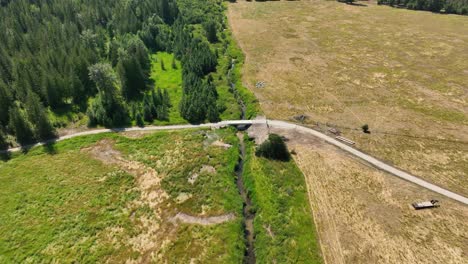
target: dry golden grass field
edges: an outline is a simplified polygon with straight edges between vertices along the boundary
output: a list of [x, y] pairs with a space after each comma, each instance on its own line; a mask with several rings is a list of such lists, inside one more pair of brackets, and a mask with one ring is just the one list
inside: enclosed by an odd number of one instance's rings
[[[255, 93], [260, 102], [262, 110], [268, 118], [289, 120], [296, 115], [308, 115], [307, 124], [314, 125], [318, 122], [338, 127], [345, 137], [355, 140], [358, 148], [427, 180], [464, 195], [468, 195], [468, 16], [444, 15], [379, 6], [371, 2], [360, 2], [364, 6], [356, 6], [330, 1], [315, 0], [311, 1], [236, 2], [229, 5], [228, 14], [234, 35], [247, 57], [243, 72], [244, 84]], [[364, 134], [359, 129], [364, 124], [369, 124], [372, 134]], [[263, 89], [254, 87], [259, 80], [267, 83]], [[327, 130], [328, 126], [322, 125], [322, 129]]]
[[[297, 153], [293, 156], [297, 164], [304, 174], [309, 192], [309, 197], [317, 228], [324, 262], [330, 264], [353, 263], [458, 263], [468, 263], [468, 226], [466, 222], [468, 215], [468, 207], [440, 196], [400, 179], [380, 171], [309, 135], [297, 132], [272, 129], [272, 132], [286, 136], [289, 148]], [[442, 207], [432, 210], [415, 211], [410, 204], [417, 199], [439, 199]]]

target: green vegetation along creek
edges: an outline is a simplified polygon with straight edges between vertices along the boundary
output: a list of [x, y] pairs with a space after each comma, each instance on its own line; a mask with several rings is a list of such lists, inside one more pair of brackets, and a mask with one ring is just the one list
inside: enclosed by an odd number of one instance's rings
[[[103, 134], [75, 138], [43, 147], [32, 148], [28, 153], [18, 153], [0, 162], [0, 209], [2, 213], [0, 217], [0, 262], [5, 263], [57, 261], [62, 262], [123, 262], [129, 260], [140, 262], [181, 262], [214, 260], [224, 263], [241, 263], [244, 259], [248, 244], [244, 236], [243, 199], [236, 185], [236, 166], [239, 173], [240, 142], [234, 129], [215, 130], [191, 130], [153, 133]], [[312, 217], [306, 197], [307, 193], [302, 175], [292, 162], [277, 162], [253, 156], [254, 146], [250, 141], [245, 141], [245, 165], [242, 176], [247, 189], [246, 195], [253, 200], [249, 211], [257, 216], [254, 221], [253, 247], [259, 263], [267, 263], [276, 259], [283, 263], [297, 260], [319, 264], [319, 255]], [[197, 218], [201, 223], [209, 222], [210, 217], [226, 216], [227, 220], [217, 224], [192, 224], [175, 218], [180, 213]]]

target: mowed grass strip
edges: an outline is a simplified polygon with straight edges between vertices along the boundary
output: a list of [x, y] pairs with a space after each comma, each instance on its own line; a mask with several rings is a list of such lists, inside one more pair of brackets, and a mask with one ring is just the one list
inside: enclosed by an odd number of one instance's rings
[[255, 252], [258, 263], [323, 263], [322, 259], [315, 226], [308, 199], [307, 188], [303, 174], [292, 160], [288, 162], [274, 161], [254, 156], [254, 143], [247, 141], [247, 157], [245, 162], [244, 175], [245, 184], [256, 211], [254, 223], [255, 239]]

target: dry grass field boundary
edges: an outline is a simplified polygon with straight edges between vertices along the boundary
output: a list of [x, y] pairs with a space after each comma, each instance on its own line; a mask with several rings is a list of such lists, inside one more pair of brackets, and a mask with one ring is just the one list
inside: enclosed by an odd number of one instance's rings
[[[468, 216], [468, 207], [396, 177], [390, 177], [387, 173], [378, 170], [366, 163], [319, 139], [301, 131], [271, 126], [270, 132], [285, 136], [289, 149], [295, 153], [293, 157], [305, 177], [311, 205], [318, 232], [322, 255], [326, 264], [347, 263], [450, 263], [454, 264], [465, 263], [468, 256], [468, 226], [465, 221]], [[441, 200], [441, 207], [431, 210], [414, 210], [411, 205], [413, 201], [436, 199]]]
[[[468, 17], [400, 9], [376, 5], [373, 1], [359, 2], [366, 6], [349, 5], [335, 1], [320, 0], [252, 2], [240, 1], [229, 4], [228, 15], [233, 34], [246, 56], [243, 72], [244, 85], [253, 91], [259, 100], [263, 112], [268, 119], [289, 120], [298, 115], [306, 115], [305, 124], [312, 126], [320, 122], [325, 132], [329, 128], [335, 128], [341, 131], [343, 136], [356, 142], [356, 147], [384, 161], [449, 190], [468, 197]], [[369, 125], [371, 134], [362, 133], [361, 128], [365, 124]]]

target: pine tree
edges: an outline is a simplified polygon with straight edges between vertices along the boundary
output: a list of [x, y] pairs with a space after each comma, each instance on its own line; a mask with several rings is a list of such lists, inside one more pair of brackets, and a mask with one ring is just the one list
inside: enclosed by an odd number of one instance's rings
[[12, 98], [11, 97], [7, 86], [1, 79], [0, 81], [0, 125], [6, 125], [8, 122], [9, 109], [10, 107]]
[[0, 150], [4, 150], [8, 148], [8, 143], [6, 137], [6, 136], [3, 131], [4, 131], [4, 129], [1, 125], [0, 128]]
[[148, 83], [148, 78], [144, 72], [136, 57], [132, 57], [126, 53], [122, 53], [117, 66], [117, 71], [120, 77], [121, 89], [122, 95], [128, 100], [136, 98], [141, 92], [145, 91]]
[[15, 136], [18, 143], [22, 145], [30, 144], [30, 143], [34, 142], [34, 134], [30, 123], [28, 122], [26, 117], [19, 108], [18, 106], [14, 106], [10, 111], [9, 124], [9, 128]]
[[163, 96], [163, 102], [167, 107], [168, 108], [172, 107], [172, 106], [169, 94], [167, 90], [168, 89], [164, 89]]
[[29, 120], [33, 125], [36, 139], [45, 140], [55, 137], [55, 131], [48, 118], [45, 109], [41, 103], [38, 96], [32, 92], [30, 92], [27, 97], [26, 104], [26, 112]]
[[210, 43], [215, 43], [218, 41], [217, 32], [217, 27], [216, 22], [211, 19], [208, 20], [208, 21], [203, 24], [204, 30], [205, 28], [206, 36], [207, 38]]
[[142, 115], [140, 111], [139, 110], [136, 114], [136, 122], [137, 126], [142, 127], [146, 126], [145, 125]]
[[146, 102], [144, 102], [143, 107], [143, 116], [144, 120], [151, 123], [152, 121], [153, 123], [154, 117], [153, 119], [152, 109], [150, 104]]
[[219, 114], [219, 112], [215, 105], [210, 105], [208, 108], [207, 115], [207, 119], [211, 122], [213, 123], [218, 122], [220, 121]]
[[161, 70], [166, 71], [165, 64], [164, 66], [164, 61], [161, 57], [160, 62], [160, 64]]
[[177, 64], [174, 56], [172, 59], [171, 67], [173, 67], [171, 68], [175, 70], [178, 69]]

